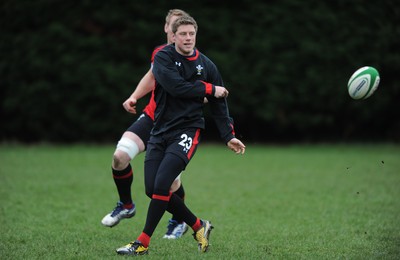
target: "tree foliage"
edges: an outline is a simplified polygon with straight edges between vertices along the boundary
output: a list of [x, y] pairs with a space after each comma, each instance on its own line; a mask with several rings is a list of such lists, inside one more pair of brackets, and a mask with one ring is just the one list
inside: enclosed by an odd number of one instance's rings
[[[232, 115], [235, 119], [237, 130], [243, 140], [262, 141], [400, 140], [400, 86], [396, 80], [400, 65], [400, 6], [393, 0], [385, 0], [378, 3], [364, 0], [338, 1], [297, 0], [267, 1], [256, 0], [234, 5], [228, 2], [199, 1], [194, 5], [184, 1], [160, 1], [156, 4], [150, 1], [104, 1], [6, 0], [1, 3], [0, 77], [1, 91], [1, 127], [0, 138], [4, 140], [69, 142], [84, 141], [114, 142], [136, 117], [126, 113], [121, 105], [134, 89], [137, 83], [148, 69], [152, 49], [165, 41], [163, 26], [166, 13], [170, 8], [182, 8], [194, 16], [199, 25], [197, 47], [216, 63], [230, 92], [229, 102]], [[347, 93], [347, 82], [354, 70], [366, 65], [374, 66], [381, 74], [381, 85], [375, 94], [367, 100], [357, 101], [351, 100]], [[210, 138], [218, 136], [212, 123], [207, 123]], [[148, 99], [144, 98], [138, 107], [144, 107]]]

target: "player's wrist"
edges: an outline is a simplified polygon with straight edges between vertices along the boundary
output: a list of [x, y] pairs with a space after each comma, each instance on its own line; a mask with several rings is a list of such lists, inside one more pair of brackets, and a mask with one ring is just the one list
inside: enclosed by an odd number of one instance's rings
[[224, 140], [226, 144], [226, 145], [230, 145], [229, 144], [232, 140], [236, 138], [234, 135], [228, 135], [228, 136], [224, 138]]
[[215, 96], [216, 88], [216, 86], [214, 85], [212, 85], [212, 89], [211, 96]]

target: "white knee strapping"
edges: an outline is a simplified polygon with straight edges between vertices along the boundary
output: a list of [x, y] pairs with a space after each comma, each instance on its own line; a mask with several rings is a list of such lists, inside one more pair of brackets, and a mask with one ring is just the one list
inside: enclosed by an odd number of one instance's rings
[[116, 150], [119, 150], [124, 152], [127, 153], [131, 160], [132, 159], [138, 154], [139, 154], [139, 148], [137, 144], [133, 141], [130, 139], [126, 137], [122, 137], [118, 143], [117, 146]]

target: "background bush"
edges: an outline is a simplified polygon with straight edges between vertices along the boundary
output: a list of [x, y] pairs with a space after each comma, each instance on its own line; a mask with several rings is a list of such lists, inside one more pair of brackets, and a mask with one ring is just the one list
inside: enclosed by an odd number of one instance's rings
[[[343, 1], [290, 0], [276, 1], [244, 1], [237, 5], [227, 2], [205, 1], [192, 2], [184, 1], [112, 1], [6, 0], [1, 3], [0, 75], [1, 115], [0, 140], [68, 142], [114, 142], [136, 117], [126, 113], [121, 104], [131, 93], [140, 79], [148, 69], [151, 51], [156, 46], [165, 42], [163, 27], [166, 12], [172, 8], [182, 8], [194, 16], [199, 24], [197, 47], [216, 63], [230, 92], [229, 101], [231, 112], [236, 122], [236, 131], [243, 140], [257, 142], [372, 140], [400, 141], [400, 87], [396, 78], [400, 68], [400, 6], [393, 0], [376, 2], [363, 0]], [[347, 82], [354, 70], [366, 65], [373, 66], [379, 70], [382, 78], [379, 90], [370, 98], [363, 101], [352, 101], [347, 94]], [[219, 139], [213, 124], [207, 120], [206, 140]], [[147, 98], [140, 102], [141, 109], [147, 103]]]

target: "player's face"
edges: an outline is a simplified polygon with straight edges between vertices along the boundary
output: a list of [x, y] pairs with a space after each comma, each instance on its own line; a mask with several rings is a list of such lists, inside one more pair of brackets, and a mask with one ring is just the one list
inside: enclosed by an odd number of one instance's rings
[[194, 26], [192, 25], [183, 25], [179, 26], [175, 34], [174, 35], [175, 45], [177, 52], [185, 56], [188, 56], [192, 54], [195, 46], [196, 40], [196, 31]]
[[172, 24], [181, 16], [171, 16], [168, 24], [165, 24], [164, 30], [167, 35], [167, 40], [168, 44], [170, 44], [174, 42], [174, 39], [172, 29]]

